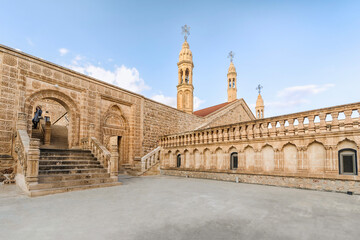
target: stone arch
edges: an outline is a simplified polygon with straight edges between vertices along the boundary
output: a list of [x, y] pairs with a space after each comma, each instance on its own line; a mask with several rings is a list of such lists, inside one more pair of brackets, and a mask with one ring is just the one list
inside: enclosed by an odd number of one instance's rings
[[307, 153], [309, 165], [309, 171], [313, 173], [323, 173], [325, 169], [326, 150], [324, 146], [321, 142], [315, 140], [310, 143], [307, 147]]
[[344, 138], [343, 140], [339, 141], [337, 145], [337, 149], [339, 150], [347, 148], [354, 149], [356, 150], [358, 147], [358, 146], [355, 141], [352, 140], [348, 138]]
[[[126, 118], [123, 114], [120, 106], [116, 104], [111, 104], [108, 108], [106, 112], [102, 116], [101, 126], [102, 140], [103, 144], [110, 150], [112, 145], [116, 145], [119, 156], [119, 168], [121, 168], [122, 164], [129, 163], [129, 148], [130, 130], [128, 122]], [[114, 139], [115, 142], [110, 143], [110, 139]]]
[[183, 92], [181, 91], [178, 92], [177, 100], [177, 104], [179, 109], [183, 109], [184, 105], [183, 106], [184, 99]]
[[250, 145], [247, 145], [244, 149], [245, 162], [245, 166], [248, 171], [252, 171], [254, 170], [255, 162], [255, 152], [254, 148]]
[[200, 152], [196, 147], [193, 151], [194, 165], [195, 168], [197, 169], [202, 168], [200, 167], [204, 165], [203, 164], [201, 160], [201, 157]]
[[261, 157], [263, 164], [263, 168], [265, 172], [270, 172], [274, 170], [275, 168], [275, 152], [273, 147], [269, 144], [266, 144], [262, 146], [261, 151]]
[[33, 107], [37, 101], [49, 99], [54, 101], [60, 104], [65, 108], [68, 113], [70, 118], [68, 132], [68, 147], [71, 148], [75, 147], [79, 147], [80, 143], [80, 112], [79, 108], [73, 99], [69, 96], [59, 91], [50, 89], [45, 89], [36, 92], [29, 96], [25, 101], [25, 112], [27, 115], [27, 130], [29, 135], [31, 135], [32, 127], [31, 121], [33, 116]]
[[235, 146], [231, 146], [228, 150], [228, 153], [232, 154], [230, 153], [234, 152], [238, 152], [238, 150]]
[[205, 148], [203, 153], [204, 161], [204, 166], [206, 169], [210, 169], [211, 167], [211, 153], [209, 149], [207, 148]]
[[296, 145], [290, 142], [289, 142], [284, 145], [283, 145], [282, 149], [284, 165], [284, 170], [287, 172], [296, 172], [297, 170], [297, 157], [298, 159], [297, 149]]
[[186, 168], [190, 168], [194, 166], [192, 165], [194, 165], [192, 159], [191, 161], [190, 151], [187, 149], [185, 149], [184, 152], [184, 165]]
[[215, 166], [217, 167], [215, 168], [219, 170], [224, 169], [225, 165], [224, 156], [224, 150], [223, 152], [222, 148], [218, 147], [215, 151], [215, 157], [216, 155], [214, 165]]
[[171, 151], [172, 150], [169, 150], [166, 155], [165, 158], [165, 166], [167, 167], [172, 166], [173, 160], [173, 155]]

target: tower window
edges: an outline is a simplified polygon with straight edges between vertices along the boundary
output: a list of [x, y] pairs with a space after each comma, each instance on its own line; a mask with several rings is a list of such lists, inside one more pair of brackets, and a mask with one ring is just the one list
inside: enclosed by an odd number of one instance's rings
[[231, 88], [231, 80], [229, 78], [229, 88]]
[[177, 166], [178, 168], [181, 167], [181, 156], [179, 153], [177, 156]]
[[238, 154], [237, 152], [233, 152], [232, 154], [231, 152], [230, 159], [230, 169], [233, 170], [237, 169], [238, 167]]
[[233, 88], [235, 88], [235, 79], [233, 79]]
[[344, 175], [357, 175], [357, 163], [356, 150], [352, 149], [343, 149], [339, 151], [339, 174]]

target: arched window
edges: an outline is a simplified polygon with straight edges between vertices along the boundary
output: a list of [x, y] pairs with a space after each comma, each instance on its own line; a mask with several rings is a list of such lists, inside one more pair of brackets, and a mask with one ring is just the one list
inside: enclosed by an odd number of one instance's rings
[[234, 170], [238, 168], [238, 154], [237, 152], [233, 152], [232, 154], [231, 152], [230, 159], [230, 169]]
[[231, 88], [231, 79], [229, 79], [229, 88]]
[[339, 174], [344, 175], [357, 175], [357, 155], [356, 150], [348, 148], [349, 149], [343, 149], [339, 150]]
[[177, 156], [177, 166], [178, 168], [181, 167], [181, 156], [179, 153]]
[[185, 83], [188, 84], [189, 82], [189, 71], [190, 70], [186, 69], [185, 74]]
[[233, 88], [235, 88], [235, 79], [233, 79]]

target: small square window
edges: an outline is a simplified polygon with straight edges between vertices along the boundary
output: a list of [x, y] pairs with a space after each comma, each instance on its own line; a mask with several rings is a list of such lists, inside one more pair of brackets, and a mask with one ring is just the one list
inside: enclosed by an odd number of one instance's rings
[[357, 175], [357, 164], [356, 151], [352, 149], [344, 149], [339, 151], [339, 174], [346, 175]]

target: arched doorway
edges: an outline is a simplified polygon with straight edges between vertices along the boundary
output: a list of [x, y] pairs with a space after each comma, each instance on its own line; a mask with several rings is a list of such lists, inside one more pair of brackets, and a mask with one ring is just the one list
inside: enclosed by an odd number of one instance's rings
[[123, 115], [120, 107], [115, 104], [108, 108], [108, 111], [104, 115], [104, 119], [102, 123], [103, 143], [108, 150], [114, 151], [113, 146], [116, 146], [119, 157], [118, 163], [119, 171], [122, 169], [122, 165], [129, 164], [129, 127], [126, 119]]
[[[67, 148], [74, 148], [79, 147], [80, 143], [79, 139], [80, 127], [80, 113], [78, 108], [76, 104], [72, 98], [61, 92], [54, 90], [47, 89], [49, 90], [43, 90], [36, 92], [27, 98], [25, 102], [25, 111], [27, 115], [27, 127], [28, 133], [31, 137], [32, 131], [32, 119], [34, 114], [34, 110], [37, 104], [47, 102], [49, 103], [61, 105], [62, 108], [58, 110], [66, 112], [68, 123], [66, 127], [67, 131]], [[45, 114], [47, 109], [43, 109], [43, 117]], [[56, 109], [51, 110], [56, 114]], [[61, 118], [61, 113], [57, 115]], [[52, 121], [52, 119], [49, 120]]]

